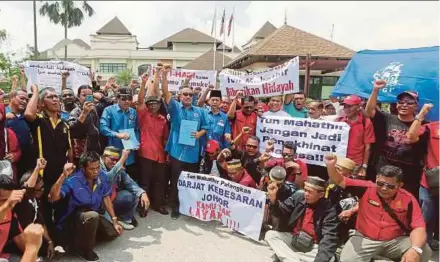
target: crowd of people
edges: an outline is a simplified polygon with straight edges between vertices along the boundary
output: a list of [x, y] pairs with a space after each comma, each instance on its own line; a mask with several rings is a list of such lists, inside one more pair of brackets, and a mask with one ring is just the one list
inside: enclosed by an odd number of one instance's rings
[[[429, 103], [419, 107], [418, 93], [409, 90], [399, 94], [391, 112], [385, 112], [377, 102], [378, 92], [387, 85], [381, 79], [374, 83], [371, 95], [367, 101], [356, 96], [334, 97], [324, 101], [308, 99], [303, 92], [261, 99], [244, 95], [240, 90], [234, 98], [222, 96], [221, 91], [211, 86], [203, 90], [199, 87], [192, 88], [187, 78], [177, 92], [169, 91], [167, 75], [172, 66], [157, 64], [153, 75], [143, 74], [140, 83], [133, 81], [130, 86], [117, 86], [114, 77], [105, 82], [91, 74], [91, 84], [78, 86], [77, 93], [65, 86], [69, 73], [62, 74], [61, 95], [54, 88], [32, 85], [29, 95], [24, 87], [24, 72], [21, 87], [14, 77], [8, 105], [0, 104], [0, 160], [0, 260], [17, 257], [23, 261], [34, 261], [39, 257], [52, 258], [60, 253], [71, 252], [88, 261], [99, 261], [98, 255], [93, 251], [96, 241], [116, 239], [125, 230], [134, 230], [138, 224], [136, 212], [145, 219], [150, 208], [173, 219], [179, 219], [178, 179], [182, 171], [214, 175], [267, 193], [267, 202], [261, 236], [270, 246], [277, 261], [368, 261], [377, 257], [408, 262], [429, 261], [431, 249], [438, 250], [438, 232], [439, 122], [428, 122], [424, 119], [433, 106]], [[273, 155], [276, 141], [271, 140], [259, 151], [261, 141], [256, 135], [258, 119], [273, 116], [307, 118], [319, 121], [345, 122], [350, 126], [347, 156], [326, 155], [326, 167], [307, 164], [297, 157], [295, 144], [288, 141], [283, 143], [281, 157]], [[180, 140], [183, 120], [195, 122], [198, 129], [189, 135], [196, 141], [191, 146]], [[133, 139], [127, 131], [132, 129], [139, 143], [137, 151], [124, 149], [123, 140]]]

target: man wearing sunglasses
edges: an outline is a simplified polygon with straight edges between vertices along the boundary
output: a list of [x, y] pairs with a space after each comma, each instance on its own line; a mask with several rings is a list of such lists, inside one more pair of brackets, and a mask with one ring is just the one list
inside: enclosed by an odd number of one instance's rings
[[415, 117], [419, 99], [417, 92], [411, 91], [407, 91], [400, 93], [397, 97], [397, 116], [380, 111], [376, 109], [377, 98], [380, 90], [386, 87], [386, 82], [382, 80], [376, 80], [374, 84], [373, 90], [366, 106], [366, 112], [372, 119], [375, 130], [377, 143], [375, 147], [377, 160], [376, 171], [385, 165], [393, 165], [399, 167], [403, 170], [403, 187], [411, 193], [418, 199], [421, 175], [422, 175], [424, 158], [426, 153], [427, 142], [427, 138], [426, 132], [419, 134], [418, 142], [410, 143], [407, 137], [407, 133], [413, 121], [420, 121], [426, 123], [423, 119], [419, 119]]
[[357, 232], [348, 241], [343, 248], [340, 259], [341, 262], [362, 261], [370, 261], [376, 255], [392, 260], [407, 261], [420, 261], [424, 262], [428, 261], [431, 255], [431, 250], [426, 243], [426, 232], [425, 223], [418, 202], [412, 194], [402, 188], [403, 183], [402, 180], [403, 172], [399, 167], [388, 165], [383, 166], [379, 171], [376, 178], [376, 183], [369, 181], [353, 179], [345, 177], [336, 171], [337, 156], [330, 155], [326, 157], [329, 176], [333, 182], [342, 188], [346, 188], [355, 187], [358, 192], [363, 192], [359, 205], [356, 227]]

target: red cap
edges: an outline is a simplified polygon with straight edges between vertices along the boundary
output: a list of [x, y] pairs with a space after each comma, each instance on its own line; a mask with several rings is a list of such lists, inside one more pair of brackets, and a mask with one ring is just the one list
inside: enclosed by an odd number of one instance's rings
[[353, 105], [358, 105], [362, 103], [362, 99], [359, 97], [355, 95], [351, 95], [347, 97], [346, 97], [343, 102], [342, 104]]
[[220, 147], [219, 143], [215, 140], [209, 140], [207, 143], [206, 147], [205, 152], [213, 154], [214, 153], [219, 149], [220, 149]]

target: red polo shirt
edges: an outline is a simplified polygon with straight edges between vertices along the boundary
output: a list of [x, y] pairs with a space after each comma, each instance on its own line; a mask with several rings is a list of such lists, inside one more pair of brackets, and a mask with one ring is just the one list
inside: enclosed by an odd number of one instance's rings
[[[344, 178], [346, 187], [358, 187], [365, 188], [366, 190], [359, 203], [358, 218], [357, 216], [356, 228], [361, 234], [370, 239], [376, 241], [388, 241], [404, 235], [405, 233], [388, 213], [383, 208], [380, 200], [376, 192], [376, 184], [370, 181], [352, 179], [348, 178]], [[414, 229], [421, 227], [425, 227], [425, 223], [421, 211], [419, 204], [412, 194], [403, 189], [399, 189], [394, 199], [386, 200], [388, 204], [403, 224], [408, 228]], [[407, 214], [409, 203], [412, 203], [412, 212], [410, 220], [408, 220], [409, 215]]]
[[375, 137], [374, 132], [373, 125], [370, 119], [365, 117], [359, 112], [356, 122], [350, 122], [346, 116], [342, 117], [337, 120], [339, 122], [343, 122], [347, 123], [350, 127], [348, 143], [347, 150], [347, 157], [355, 162], [359, 165], [363, 164], [364, 153], [366, 144], [371, 144], [375, 142]]
[[[432, 122], [424, 125], [423, 128], [429, 131], [429, 136], [427, 152], [426, 164], [426, 168], [429, 169], [439, 166], [439, 157], [440, 159], [439, 152], [439, 140], [440, 130], [439, 121], [435, 121], [437, 122]], [[421, 181], [421, 185], [426, 188], [428, 188], [428, 185], [427, 185], [425, 173], [423, 173], [422, 176]], [[421, 130], [422, 133], [426, 130]]]
[[240, 111], [236, 111], [235, 116], [235, 117], [232, 121], [232, 135], [233, 139], [235, 139], [241, 131], [244, 126], [252, 128], [248, 134], [243, 134], [238, 145], [236, 145], [240, 150], [244, 150], [246, 145], [247, 139], [251, 136], [255, 136], [256, 133], [257, 115], [255, 112], [252, 112], [251, 115], [247, 116]]
[[[265, 168], [271, 168], [275, 166], [280, 166], [284, 167], [284, 158], [273, 158], [271, 159], [265, 163]], [[308, 173], [307, 166], [302, 160], [298, 159], [294, 159], [295, 162], [299, 165], [301, 172], [301, 177], [303, 181], [306, 181], [308, 176]], [[286, 181], [292, 182], [294, 183], [296, 178], [296, 174], [294, 173], [289, 173], [288, 175], [287, 173]]]
[[165, 163], [165, 152], [164, 148], [168, 137], [169, 131], [167, 125], [167, 121], [165, 117], [159, 114], [155, 116], [145, 108], [137, 111], [138, 117], [138, 123], [140, 130], [140, 147], [138, 151], [139, 156], [160, 163]]
[[253, 179], [244, 168], [244, 175], [241, 177], [240, 181], [233, 181], [247, 187], [256, 188], [256, 183]]
[[314, 213], [314, 209], [307, 207], [303, 218], [299, 218], [296, 225], [293, 229], [292, 233], [293, 235], [297, 234], [301, 231], [302, 231], [310, 235], [313, 239], [315, 243], [319, 243], [314, 229], [314, 221], [313, 217]]

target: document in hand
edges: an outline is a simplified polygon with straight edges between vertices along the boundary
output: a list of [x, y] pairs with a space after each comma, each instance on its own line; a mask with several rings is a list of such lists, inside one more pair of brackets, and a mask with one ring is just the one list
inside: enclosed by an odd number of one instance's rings
[[195, 138], [191, 136], [193, 132], [197, 132], [198, 126], [198, 122], [196, 121], [186, 120], [182, 120], [180, 126], [178, 143], [184, 145], [195, 146]]
[[120, 133], [125, 133], [129, 134], [129, 139], [125, 140], [126, 139], [122, 139], [122, 144], [123, 142], [124, 149], [130, 150], [137, 149], [139, 148], [140, 144], [136, 137], [134, 130], [135, 129], [122, 129], [124, 130], [119, 130]]

